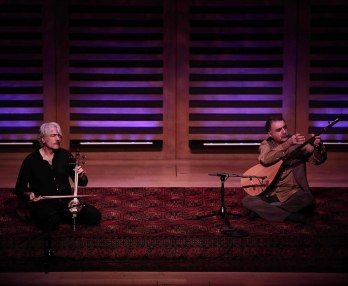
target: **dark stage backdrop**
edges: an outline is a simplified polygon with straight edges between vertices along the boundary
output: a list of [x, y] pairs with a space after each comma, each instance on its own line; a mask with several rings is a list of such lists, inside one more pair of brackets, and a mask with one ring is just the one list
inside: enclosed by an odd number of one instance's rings
[[161, 147], [156, 152], [158, 158], [187, 158], [192, 156], [192, 146], [203, 141], [247, 143], [261, 140], [264, 136], [264, 121], [270, 114], [283, 114], [288, 121], [289, 128], [305, 134], [317, 132], [341, 114], [341, 122], [322, 138], [327, 141], [342, 142], [348, 140], [348, 82], [348, 2], [343, 0], [297, 0], [234, 0], [172, 0], [100, 0], [96, 1], [62, 0], [0, 0], [0, 142], [34, 141], [39, 125], [44, 121], [58, 121], [63, 127], [65, 145], [70, 146], [82, 142], [133, 141], [157, 141]]

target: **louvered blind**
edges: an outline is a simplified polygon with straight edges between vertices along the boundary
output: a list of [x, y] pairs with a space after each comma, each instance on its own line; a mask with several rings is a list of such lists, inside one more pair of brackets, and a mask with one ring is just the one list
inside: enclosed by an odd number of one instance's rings
[[0, 141], [9, 141], [14, 142], [27, 141], [31, 141], [35, 139], [40, 125], [43, 119], [43, 70], [42, 47], [42, 6], [38, 4], [17, 3], [17, 1], [1, 1], [0, 4]]
[[[18, 141], [35, 139], [38, 127], [44, 120], [59, 119], [69, 140], [159, 140], [183, 143], [193, 140], [205, 140], [258, 141], [264, 138], [264, 122], [269, 115], [281, 114], [293, 121], [311, 133], [318, 131], [337, 116], [341, 116], [341, 122], [325, 136], [325, 140], [346, 141], [348, 132], [347, 55], [348, 5], [345, 0], [321, 1], [235, 0], [183, 0], [175, 2], [152, 0], [83, 1], [79, 0], [50, 1], [34, 0], [0, 0], [0, 141]], [[296, 35], [306, 35], [305, 43], [296, 43]], [[297, 23], [297, 18], [306, 19], [304, 27]], [[296, 86], [304, 87], [297, 95]], [[62, 22], [67, 23], [66, 27], [59, 27]], [[56, 32], [51, 28], [56, 23]], [[164, 85], [169, 78], [170, 84]], [[301, 61], [295, 58], [301, 56]]]
[[264, 123], [268, 116], [283, 114], [285, 108], [284, 103], [286, 99], [283, 85], [284, 79], [284, 46], [285, 8], [281, 1], [192, 1], [189, 8], [190, 22], [190, 39], [189, 64], [190, 68], [189, 105], [189, 134], [190, 140], [234, 140], [238, 141], [259, 140], [265, 136]]
[[344, 141], [348, 140], [348, 5], [347, 1], [332, 1], [334, 2], [311, 1], [310, 12], [311, 10], [310, 55], [310, 77], [309, 100], [309, 118], [310, 122], [309, 129], [309, 133], [317, 133], [331, 121], [339, 116], [341, 120], [335, 127], [328, 130], [328, 134], [321, 135], [325, 140], [336, 141]]
[[163, 134], [163, 9], [161, 1], [95, 1], [85, 3], [84, 1], [70, 1], [69, 10], [69, 75], [70, 85], [70, 139], [75, 140], [162, 140]]

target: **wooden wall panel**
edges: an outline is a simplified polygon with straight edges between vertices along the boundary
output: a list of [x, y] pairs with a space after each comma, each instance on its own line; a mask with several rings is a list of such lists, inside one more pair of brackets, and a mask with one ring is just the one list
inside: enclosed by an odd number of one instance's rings
[[179, 45], [180, 54], [186, 49], [186, 57], [178, 57], [181, 73], [187, 74], [178, 76], [186, 79], [178, 81], [182, 105], [188, 105], [188, 123], [178, 136], [183, 136], [182, 140], [178, 139], [183, 154], [190, 153], [184, 142], [204, 141], [209, 142], [216, 141], [237, 142], [244, 143], [258, 141], [265, 137], [264, 122], [271, 115], [283, 115], [289, 118], [288, 126], [293, 127], [295, 122], [295, 86], [296, 80], [294, 76], [296, 65], [296, 13], [297, 3], [293, 1], [220, 1], [191, 0], [181, 4], [181, 9], [188, 19], [186, 23], [179, 26], [180, 37], [184, 39]]
[[174, 157], [175, 133], [175, 112], [172, 107], [175, 103], [175, 49], [175, 10], [176, 6], [174, 1], [107, 1], [77, 1], [64, 1], [57, 16], [63, 29], [57, 32], [61, 41], [66, 44], [59, 48], [60, 67], [59, 82], [60, 93], [65, 104], [63, 109], [68, 111], [61, 119], [68, 126], [69, 142], [85, 142], [104, 143], [130, 141], [159, 141], [164, 142], [161, 156], [168, 158]]
[[69, 27], [69, 79], [70, 101], [70, 139], [86, 140], [163, 140], [163, 7], [160, 1], [136, 1], [137, 6], [128, 1], [98, 1], [86, 3], [82, 1], [71, 1], [68, 7]]
[[[341, 121], [332, 128], [325, 134], [321, 135], [323, 139], [334, 143], [347, 141], [348, 137], [348, 58], [347, 54], [348, 46], [348, 5], [347, 1], [305, 1], [300, 3], [300, 9], [305, 12], [301, 14], [302, 20], [307, 28], [303, 31], [306, 39], [305, 44], [300, 48], [309, 56], [299, 63], [299, 70], [304, 69], [303, 73], [304, 77], [298, 81], [305, 89], [302, 93], [303, 97], [309, 100], [304, 102], [303, 113], [298, 124], [303, 126], [303, 132], [312, 133], [319, 133], [328, 123], [340, 116]], [[299, 96], [299, 100], [303, 99]]]
[[[57, 120], [63, 127], [65, 147], [73, 141], [123, 141], [156, 140], [163, 142], [163, 149], [142, 154], [143, 158], [196, 158], [189, 144], [193, 141], [226, 141], [240, 143], [258, 142], [265, 137], [264, 122], [270, 114], [283, 114], [291, 130], [307, 133], [316, 132], [340, 114], [342, 121], [322, 138], [334, 142], [346, 142], [348, 134], [347, 55], [348, 10], [346, 0], [310, 0], [235, 0], [177, 0], [98, 0], [83, 1], [79, 0], [12, 0], [0, 0], [0, 105], [0, 140], [17, 142], [35, 139], [38, 127], [44, 121]], [[132, 157], [132, 151], [113, 153], [116, 157], [128, 153]]]
[[253, 2], [235, 1], [213, 2], [201, 1], [194, 1], [190, 7], [190, 75], [189, 97], [190, 115], [189, 139], [208, 140], [236, 140], [242, 142], [249, 140], [260, 140], [265, 135], [264, 123], [269, 115], [278, 115], [284, 113], [284, 90], [283, 83], [284, 66], [290, 63], [284, 59], [284, 49], [286, 42], [286, 36], [284, 32], [286, 6], [278, 1], [257, 1]]
[[38, 129], [44, 117], [44, 81], [43, 77], [44, 65], [44, 48], [42, 44], [43, 40], [44, 22], [43, 24], [44, 7], [41, 1], [1, 1], [0, 4], [0, 141], [20, 142], [23, 141], [32, 141], [36, 139]]

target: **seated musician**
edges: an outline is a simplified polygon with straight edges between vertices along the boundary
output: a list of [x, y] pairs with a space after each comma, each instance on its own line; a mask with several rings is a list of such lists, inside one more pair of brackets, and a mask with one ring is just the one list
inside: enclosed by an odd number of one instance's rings
[[[45, 199], [44, 196], [61, 196], [72, 195], [72, 189], [70, 184], [69, 177], [74, 181], [75, 177], [75, 165], [70, 158], [74, 158], [71, 153], [61, 147], [62, 132], [59, 124], [52, 122], [41, 124], [38, 140], [41, 147], [28, 155], [24, 160], [21, 166], [17, 180], [15, 190], [18, 197], [23, 201], [28, 202], [29, 209], [31, 217], [38, 227], [46, 231], [50, 231], [57, 230], [61, 223], [66, 223], [71, 224], [73, 220], [71, 210], [68, 206], [72, 198]], [[85, 203], [81, 203], [81, 209], [76, 216], [76, 223], [94, 225], [99, 223], [101, 219], [101, 215], [100, 211], [90, 204]], [[89, 181], [84, 170], [81, 166], [77, 166], [76, 170], [78, 174], [78, 184], [85, 187]]]
[[266, 122], [265, 127], [269, 137], [260, 144], [258, 161], [264, 166], [270, 166], [281, 160], [285, 160], [275, 180], [264, 192], [255, 196], [248, 195], [243, 198], [242, 203], [245, 208], [251, 211], [251, 216], [258, 216], [269, 221], [305, 223], [305, 215], [301, 211], [314, 205], [314, 199], [309, 187], [306, 172], [306, 163], [308, 162], [312, 164], [319, 165], [326, 161], [327, 155], [325, 148], [321, 141], [320, 136], [314, 136], [311, 144], [307, 144], [301, 148], [297, 148], [306, 141], [304, 136], [300, 134], [289, 135], [285, 120], [281, 117], [271, 117]]

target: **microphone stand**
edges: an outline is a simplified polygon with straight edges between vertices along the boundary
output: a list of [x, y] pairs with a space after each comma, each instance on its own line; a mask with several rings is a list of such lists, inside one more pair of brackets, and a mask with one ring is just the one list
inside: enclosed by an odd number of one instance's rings
[[239, 216], [238, 214], [228, 213], [225, 206], [225, 189], [224, 185], [230, 175], [223, 173], [219, 173], [217, 174], [208, 174], [211, 176], [219, 176], [220, 178], [221, 185], [220, 188], [220, 202], [221, 202], [219, 210], [211, 212], [210, 214], [203, 215], [195, 217], [195, 219], [200, 219], [215, 216], [219, 216], [223, 219], [225, 220], [226, 219], [228, 215]]
[[[211, 212], [211, 213], [204, 215], [194, 217], [193, 220], [196, 220], [204, 218], [216, 216], [220, 216], [223, 221], [225, 225], [222, 229], [221, 232], [223, 234], [229, 236], [237, 237], [241, 237], [248, 236], [248, 233], [246, 231], [239, 229], [232, 228], [229, 219], [228, 221], [228, 216], [231, 215], [236, 217], [240, 217], [242, 215], [227, 212], [225, 205], [225, 189], [224, 185], [226, 181], [229, 177], [245, 177], [242, 175], [223, 173], [217, 173], [215, 174], [208, 174], [211, 176], [216, 176], [220, 177], [221, 186], [220, 187], [220, 196], [221, 204], [219, 210]], [[254, 176], [245, 176], [249, 178], [252, 177], [256, 177]]]

